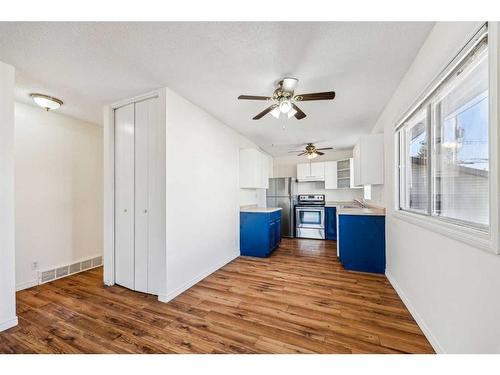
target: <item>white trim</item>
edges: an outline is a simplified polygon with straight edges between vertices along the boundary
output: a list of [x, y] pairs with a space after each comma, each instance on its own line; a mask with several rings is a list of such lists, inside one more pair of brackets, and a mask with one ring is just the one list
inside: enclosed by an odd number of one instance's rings
[[4, 331], [8, 329], [18, 325], [18, 320], [17, 315], [16, 317], [0, 323], [0, 332]]
[[489, 177], [490, 183], [489, 187], [490, 201], [490, 220], [489, 224], [490, 240], [494, 246], [497, 254], [500, 254], [500, 210], [499, 206], [500, 188], [500, 175], [499, 171], [500, 167], [500, 154], [499, 150], [500, 144], [500, 135], [499, 128], [500, 126], [498, 113], [499, 109], [499, 72], [500, 68], [499, 49], [499, 26], [498, 22], [490, 22], [489, 25], [488, 61], [489, 67], [489, 93], [490, 97], [489, 102], [489, 117], [490, 121], [489, 132], [489, 153], [490, 173]]
[[435, 336], [432, 333], [430, 329], [427, 325], [423, 319], [418, 313], [404, 292], [390, 272], [386, 270], [386, 276], [389, 281], [408, 310], [437, 354], [446, 354], [446, 352]]
[[38, 280], [39, 279], [33, 279], [33, 280], [22, 282], [18, 284], [16, 284], [16, 292], [33, 287], [39, 285]]
[[135, 103], [150, 99], [159, 97], [161, 89], [157, 89], [159, 90], [154, 90], [150, 92], [143, 94], [130, 98], [116, 102], [112, 103], [109, 107], [114, 110], [132, 103]]
[[219, 263], [215, 266], [203, 272], [197, 276], [183, 284], [183, 285], [172, 291], [165, 294], [160, 294], [157, 299], [161, 302], [167, 303], [199, 282], [227, 264], [235, 259], [239, 256], [239, 250], [238, 252], [225, 259]]
[[104, 143], [103, 147], [104, 167], [104, 191], [103, 214], [104, 245], [103, 250], [103, 266], [104, 264], [103, 275], [104, 283], [109, 286], [114, 285], [115, 280], [114, 273], [114, 213], [115, 209], [114, 204], [114, 141], [114, 110], [109, 106], [104, 107], [104, 134], [103, 139]]

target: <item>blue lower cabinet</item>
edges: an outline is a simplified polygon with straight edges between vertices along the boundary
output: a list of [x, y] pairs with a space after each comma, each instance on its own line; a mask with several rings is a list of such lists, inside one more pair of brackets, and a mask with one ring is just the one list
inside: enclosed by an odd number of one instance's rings
[[281, 240], [281, 209], [273, 212], [240, 212], [240, 255], [260, 257], [268, 257], [272, 251], [277, 248]]
[[336, 207], [326, 207], [325, 210], [325, 235], [327, 240], [337, 240], [337, 226]]
[[356, 271], [378, 273], [384, 274], [386, 265], [385, 246], [385, 216], [339, 215], [339, 229], [338, 238], [339, 254], [340, 260], [345, 269]]

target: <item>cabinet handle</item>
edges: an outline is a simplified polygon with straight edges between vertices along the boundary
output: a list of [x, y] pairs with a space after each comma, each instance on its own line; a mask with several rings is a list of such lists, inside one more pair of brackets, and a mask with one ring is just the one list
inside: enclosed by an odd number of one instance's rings
[[127, 213], [127, 209], [123, 209], [125, 210], [122, 212]]
[[149, 211], [146, 209], [144, 209], [144, 213], [147, 213]]

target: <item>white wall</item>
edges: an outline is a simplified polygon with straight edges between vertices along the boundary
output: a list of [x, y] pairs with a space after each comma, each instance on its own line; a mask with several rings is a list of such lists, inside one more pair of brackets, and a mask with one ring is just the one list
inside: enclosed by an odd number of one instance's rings
[[393, 129], [396, 123], [424, 89], [454, 56], [472, 35], [480, 24], [474, 23], [437, 23], [405, 76], [375, 125], [374, 132], [385, 131], [385, 184], [383, 189], [377, 188], [376, 196], [381, 197], [387, 208], [387, 274], [437, 351], [452, 353], [500, 353], [500, 256], [491, 254], [416, 225], [403, 221], [394, 215], [394, 142]]
[[242, 202], [246, 203], [257, 202], [259, 191], [241, 191], [238, 186], [239, 170], [239, 148], [256, 147], [251, 142], [195, 105], [168, 89], [166, 103], [166, 232], [167, 292], [159, 300], [168, 301], [198, 281], [239, 255], [239, 207]]
[[16, 103], [15, 108], [15, 127], [16, 255], [16, 285], [18, 289], [36, 285], [37, 271], [32, 268], [33, 261], [38, 261], [41, 270], [102, 254], [103, 242], [102, 206], [103, 202], [103, 130], [101, 126], [85, 122], [54, 112], [46, 112], [42, 108]]
[[[326, 201], [351, 201], [354, 199], [363, 199], [363, 189], [324, 189], [324, 182], [299, 182], [297, 185], [297, 194], [325, 194]], [[273, 159], [274, 164], [273, 169], [274, 177], [297, 177], [296, 165], [299, 163], [309, 162], [307, 158], [294, 155], [288, 156], [280, 156]], [[352, 150], [334, 150], [330, 151], [327, 151], [325, 155], [317, 158], [312, 162], [329, 161], [333, 161], [345, 159], [352, 157]]]
[[0, 173], [0, 332], [17, 324], [17, 320], [15, 308], [15, 225], [14, 198], [14, 68], [0, 62]]

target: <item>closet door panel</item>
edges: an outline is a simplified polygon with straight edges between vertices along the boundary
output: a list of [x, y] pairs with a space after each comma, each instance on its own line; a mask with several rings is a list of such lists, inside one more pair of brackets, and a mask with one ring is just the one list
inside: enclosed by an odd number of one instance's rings
[[134, 290], [134, 173], [134, 103], [115, 110], [115, 283]]
[[148, 292], [152, 294], [161, 294], [161, 285], [167, 283], [162, 278], [165, 271], [165, 221], [164, 217], [165, 207], [165, 154], [164, 150], [165, 136], [164, 127], [159, 122], [159, 117], [158, 98], [147, 100], [149, 121], [148, 132], [149, 136], [148, 153], [149, 180], [148, 198], [149, 202], [148, 245]]
[[135, 290], [148, 293], [148, 269], [149, 247], [148, 241], [149, 225], [149, 196], [148, 192], [149, 188], [149, 171], [148, 152], [149, 146], [150, 110], [149, 100], [135, 103]]

